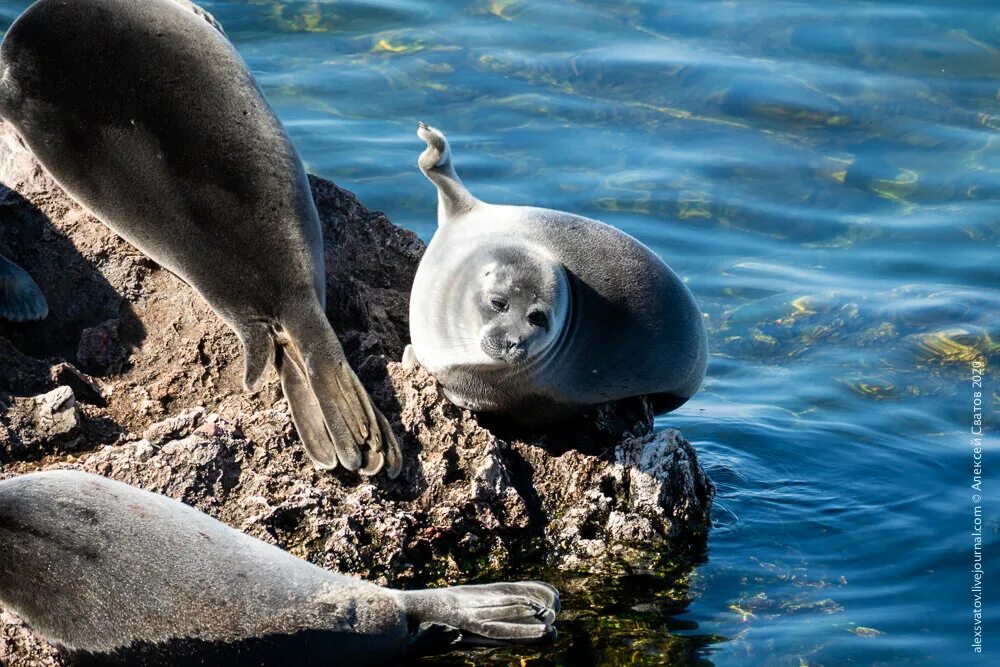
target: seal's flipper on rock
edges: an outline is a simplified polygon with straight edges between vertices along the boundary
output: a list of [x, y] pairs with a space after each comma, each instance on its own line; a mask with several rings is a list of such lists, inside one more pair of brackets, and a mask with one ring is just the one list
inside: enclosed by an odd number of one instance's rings
[[396, 478], [402, 469], [402, 450], [398, 440], [394, 437], [392, 428], [385, 416], [375, 407], [375, 414], [381, 430], [385, 444], [385, 468], [386, 474], [391, 478]]
[[399, 446], [385, 418], [378, 414], [364, 388], [347, 362], [342, 348], [318, 303], [302, 312], [293, 314], [283, 323], [281, 373], [282, 384], [296, 425], [311, 458], [320, 468], [332, 468], [339, 464], [349, 470], [373, 476], [389, 461], [388, 474], [397, 475], [402, 461]]
[[417, 135], [426, 142], [427, 146], [418, 159], [418, 165], [427, 178], [434, 184], [438, 191], [439, 197], [438, 222], [440, 226], [474, 208], [480, 203], [465, 187], [455, 171], [452, 160], [450, 147], [444, 133], [420, 121]]
[[556, 637], [555, 618], [560, 608], [559, 592], [550, 585], [539, 582], [524, 582], [461, 586], [432, 590], [401, 592], [401, 600], [411, 626], [418, 628], [414, 640], [421, 652], [434, 652], [456, 647], [495, 646], [506, 644], [538, 644], [552, 641]]
[[283, 393], [288, 403], [293, 422], [306, 451], [315, 466], [321, 469], [335, 469], [338, 465], [338, 459], [332, 445], [319, 404], [297, 366], [281, 354], [278, 364]]
[[243, 346], [245, 358], [245, 367], [244, 388], [249, 391], [255, 391], [260, 388], [267, 371], [274, 362], [276, 353], [274, 339], [274, 334], [270, 327], [262, 322], [256, 322], [249, 325], [233, 326]]
[[5, 320], [18, 322], [44, 319], [48, 313], [48, 307], [44, 296], [38, 286], [28, 273], [15, 264], [0, 255], [0, 320]]

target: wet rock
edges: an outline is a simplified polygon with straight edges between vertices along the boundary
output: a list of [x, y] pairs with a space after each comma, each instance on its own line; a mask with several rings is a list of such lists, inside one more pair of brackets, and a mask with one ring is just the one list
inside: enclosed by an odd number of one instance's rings
[[[0, 324], [0, 477], [51, 467], [84, 469], [179, 499], [239, 529], [325, 567], [393, 585], [437, 585], [486, 576], [508, 576], [542, 564], [586, 572], [620, 571], [703, 544], [713, 490], [691, 447], [676, 430], [655, 434], [649, 401], [637, 399], [599, 408], [572, 422], [532, 432], [476, 416], [449, 403], [424, 369], [396, 364], [408, 339], [408, 295], [423, 245], [416, 236], [391, 224], [382, 213], [368, 211], [352, 194], [316, 177], [310, 180], [323, 226], [328, 277], [328, 312], [353, 367], [396, 431], [404, 450], [404, 468], [396, 480], [316, 470], [304, 455], [274, 374], [259, 392], [249, 394], [242, 388], [243, 356], [238, 340], [194, 291], [150, 262], [70, 201], [0, 124], [0, 182], [10, 188], [0, 206], [0, 249], [37, 278], [51, 305], [48, 319], [32, 325]], [[0, 647], [14, 664], [44, 664], [53, 653], [14, 622], [0, 622]]]

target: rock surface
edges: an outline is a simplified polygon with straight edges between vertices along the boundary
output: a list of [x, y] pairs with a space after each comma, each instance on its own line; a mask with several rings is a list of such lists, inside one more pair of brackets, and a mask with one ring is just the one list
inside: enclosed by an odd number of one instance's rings
[[[587, 572], [634, 566], [666, 553], [676, 554], [703, 542], [714, 491], [691, 447], [675, 429], [653, 434], [649, 406], [642, 398], [610, 406], [546, 432], [520, 432], [482, 420], [448, 403], [426, 371], [397, 363], [407, 340], [407, 294], [424, 245], [415, 235], [392, 225], [382, 213], [368, 211], [352, 194], [316, 177], [311, 182], [324, 228], [331, 319], [360, 378], [395, 427], [404, 449], [404, 468], [398, 480], [316, 471], [304, 455], [274, 377], [255, 395], [242, 390], [242, 354], [236, 338], [193, 291], [124, 242], [72, 202], [32, 158], [8, 127], [0, 127], [0, 251], [30, 271], [49, 299], [50, 315], [44, 322], [22, 325], [0, 323], [0, 477], [56, 466], [84, 469], [177, 498], [235, 527], [325, 567], [397, 586], [455, 583], [540, 563]], [[9, 612], [0, 614], [0, 664], [61, 664], [54, 650], [32, 636]]]

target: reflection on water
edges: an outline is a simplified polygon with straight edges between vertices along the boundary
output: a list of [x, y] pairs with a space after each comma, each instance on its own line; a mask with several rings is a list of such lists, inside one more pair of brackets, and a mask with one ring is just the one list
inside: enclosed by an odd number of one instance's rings
[[[545, 650], [489, 652], [444, 663], [547, 664], [717, 664], [962, 663], [971, 640], [969, 363], [985, 359], [995, 379], [1000, 337], [997, 245], [1000, 234], [1000, 14], [994, 2], [638, 2], [478, 0], [470, 3], [403, 0], [287, 1], [204, 2], [225, 26], [293, 135], [310, 169], [335, 180], [426, 238], [433, 232], [435, 193], [417, 170], [416, 121], [425, 120], [448, 132], [463, 179], [488, 202], [543, 205], [601, 218], [648, 243], [686, 279], [707, 313], [713, 355], [704, 391], [661, 424], [683, 428], [720, 488], [706, 560], [682, 580], [641, 574], [594, 583], [559, 574], [567, 603], [558, 644]], [[997, 548], [999, 496], [989, 487], [986, 497], [987, 544]], [[999, 382], [986, 381], [995, 434]], [[5, 25], [28, 3], [2, 2]]]

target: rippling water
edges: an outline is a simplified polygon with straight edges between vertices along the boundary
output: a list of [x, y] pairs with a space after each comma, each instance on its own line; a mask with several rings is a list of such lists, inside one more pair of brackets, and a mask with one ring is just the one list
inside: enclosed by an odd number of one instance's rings
[[[652, 246], [688, 282], [708, 316], [712, 354], [706, 386], [696, 398], [661, 422], [684, 429], [719, 488], [712, 533], [703, 563], [679, 585], [641, 575], [609, 582], [607, 590], [577, 590], [568, 576], [562, 638], [551, 650], [481, 654], [474, 659], [572, 665], [601, 664], [965, 664], [972, 661], [971, 363], [988, 364], [984, 396], [995, 444], [1000, 330], [1000, 7], [994, 2], [581, 2], [529, 1], [421, 2], [410, 0], [315, 2], [203, 2], [221, 20], [289, 129], [309, 169], [357, 192], [365, 203], [429, 239], [435, 224], [435, 193], [414, 165], [422, 146], [414, 132], [420, 119], [449, 132], [459, 170], [470, 190], [486, 201], [551, 206], [606, 220]], [[997, 476], [987, 467], [984, 508], [986, 552], [999, 549]], [[1000, 591], [989, 585], [987, 643], [996, 656]], [[5, 28], [27, 2], [1, 2]], [[1000, 465], [994, 444], [986, 464]]]

